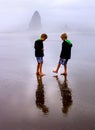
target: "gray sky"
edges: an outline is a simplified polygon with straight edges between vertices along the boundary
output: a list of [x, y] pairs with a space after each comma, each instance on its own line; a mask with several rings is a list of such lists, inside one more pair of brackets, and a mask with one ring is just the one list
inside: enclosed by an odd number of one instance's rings
[[[45, 24], [49, 23], [52, 24], [56, 23], [59, 24], [64, 22], [66, 24], [80, 24], [82, 27], [83, 25], [93, 28], [95, 28], [94, 26], [95, 20], [95, 1], [93, 0], [88, 1], [86, 0], [0, 0], [0, 32], [13, 30], [18, 30], [27, 28], [31, 18], [35, 10], [37, 10], [39, 11], [42, 18], [43, 24], [47, 25]], [[86, 22], [86, 25], [85, 24]]]

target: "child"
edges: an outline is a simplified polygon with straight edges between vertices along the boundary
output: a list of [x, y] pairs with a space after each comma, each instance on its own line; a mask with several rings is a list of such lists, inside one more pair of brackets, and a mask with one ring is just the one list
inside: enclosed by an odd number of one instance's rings
[[44, 54], [44, 50], [43, 41], [44, 41], [48, 38], [47, 34], [41, 34], [41, 35], [40, 39], [36, 40], [35, 43], [34, 47], [35, 49], [35, 56], [37, 60], [37, 64], [38, 62], [37, 67], [36, 74], [42, 76], [46, 75], [42, 72], [43, 58]]
[[64, 72], [60, 74], [63, 75], [67, 75], [67, 63], [68, 61], [71, 57], [71, 50], [72, 44], [69, 39], [68, 41], [67, 38], [67, 34], [65, 33], [64, 32], [61, 36], [62, 41], [63, 40], [61, 54], [60, 55], [60, 59], [57, 67], [56, 70], [52, 71], [55, 73], [58, 73], [59, 67], [60, 69], [61, 64], [64, 65]]

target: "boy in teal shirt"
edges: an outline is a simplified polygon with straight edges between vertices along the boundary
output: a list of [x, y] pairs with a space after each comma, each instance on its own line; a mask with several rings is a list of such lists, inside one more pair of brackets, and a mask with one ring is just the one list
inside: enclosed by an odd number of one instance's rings
[[62, 49], [61, 50], [59, 62], [57, 66], [56, 70], [52, 71], [55, 73], [58, 73], [58, 71], [61, 65], [64, 65], [64, 72], [60, 74], [63, 75], [67, 75], [67, 63], [68, 61], [71, 57], [71, 52], [72, 42], [71, 44], [70, 40], [67, 39], [67, 34], [65, 33], [64, 32], [61, 36], [62, 41], [63, 39], [62, 45]]

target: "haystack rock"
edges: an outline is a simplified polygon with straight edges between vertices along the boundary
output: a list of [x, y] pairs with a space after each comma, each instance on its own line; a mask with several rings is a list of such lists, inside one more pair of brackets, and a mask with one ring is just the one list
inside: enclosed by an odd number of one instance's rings
[[29, 26], [31, 30], [40, 30], [42, 27], [41, 21], [41, 17], [38, 11], [35, 11], [30, 22]]

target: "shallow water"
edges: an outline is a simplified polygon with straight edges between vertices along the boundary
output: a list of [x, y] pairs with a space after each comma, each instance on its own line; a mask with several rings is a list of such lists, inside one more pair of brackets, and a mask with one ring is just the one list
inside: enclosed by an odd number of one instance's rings
[[34, 40], [39, 36], [28, 34], [0, 34], [0, 130], [46, 130], [50, 129], [59, 130], [95, 130], [95, 100], [94, 102], [95, 96], [95, 71], [95, 44], [94, 46], [95, 34], [93, 33], [69, 33], [69, 39], [73, 42], [72, 55], [72, 59], [68, 63], [68, 73], [67, 77], [62, 76], [59, 74], [63, 71], [63, 67], [61, 67], [59, 72], [57, 76], [52, 73], [52, 71], [56, 66], [58, 62], [61, 47], [61, 43], [60, 34], [49, 34], [49, 38], [44, 42], [45, 50], [45, 55], [44, 60], [43, 71], [47, 75], [41, 78], [35, 75], [36, 65], [36, 60], [34, 56]]

